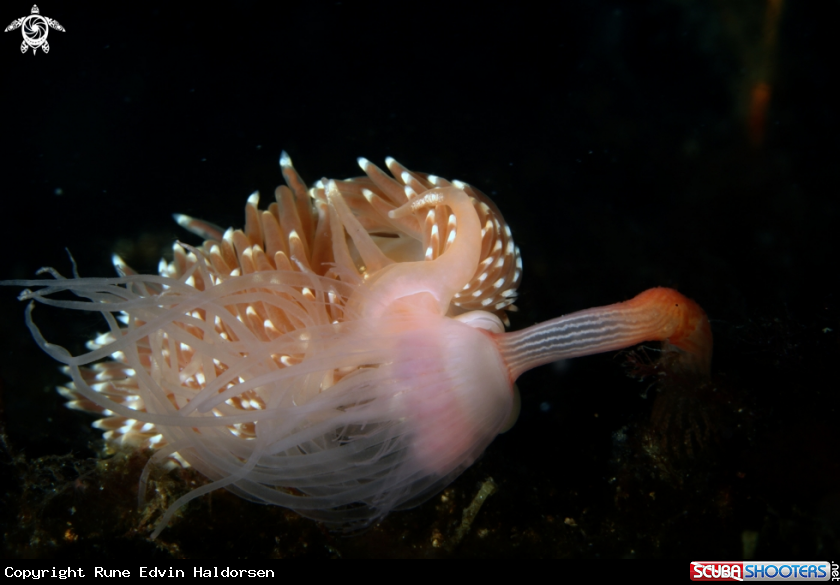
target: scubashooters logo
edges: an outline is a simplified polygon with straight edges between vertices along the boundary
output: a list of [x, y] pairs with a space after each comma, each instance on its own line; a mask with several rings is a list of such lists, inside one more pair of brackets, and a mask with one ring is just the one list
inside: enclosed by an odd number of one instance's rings
[[47, 41], [49, 29], [52, 28], [61, 32], [65, 32], [65, 30], [56, 20], [41, 16], [37, 5], [33, 5], [30, 15], [14, 20], [10, 25], [5, 28], [4, 32], [8, 32], [20, 28], [23, 36], [23, 41], [20, 47], [22, 53], [26, 53], [29, 48], [32, 48], [33, 56], [40, 47], [44, 53], [49, 53], [50, 47]]
[[832, 573], [830, 564], [826, 562], [808, 562], [802, 561], [788, 562], [754, 561], [708, 562], [692, 562], [690, 566], [690, 580], [695, 581], [782, 581], [786, 582], [819, 581], [828, 581]]

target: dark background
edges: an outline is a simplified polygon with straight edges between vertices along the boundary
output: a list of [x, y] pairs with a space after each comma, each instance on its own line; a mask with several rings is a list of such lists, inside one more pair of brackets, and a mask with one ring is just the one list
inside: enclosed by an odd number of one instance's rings
[[[0, 278], [29, 278], [44, 264], [70, 275], [69, 248], [83, 276], [111, 276], [110, 255], [117, 250], [134, 268], [152, 272], [175, 238], [197, 243], [170, 219], [176, 211], [228, 226], [241, 226], [246, 196], [259, 189], [267, 199], [281, 179], [277, 159], [285, 148], [306, 180], [360, 175], [354, 157], [395, 158], [410, 168], [466, 181], [488, 193], [502, 210], [521, 249], [525, 269], [514, 329], [579, 309], [624, 300], [653, 285], [676, 287], [706, 308], [715, 334], [714, 389], [686, 392], [626, 376], [628, 367], [656, 349], [592, 357], [527, 373], [519, 381], [523, 404], [520, 421], [447, 491], [415, 510], [396, 514], [355, 538], [339, 537], [293, 514], [219, 493], [195, 502], [152, 544], [134, 506], [142, 456], [96, 462], [99, 433], [89, 427], [91, 417], [65, 409], [53, 387], [64, 379], [31, 339], [14, 288], [0, 289], [0, 405], [5, 429], [0, 510], [6, 557], [106, 558], [125, 555], [209, 557], [360, 556], [797, 558], [815, 560], [840, 554], [840, 479], [838, 410], [837, 184], [838, 130], [835, 2], [652, 0], [644, 2], [577, 0], [539, 9], [528, 4], [483, 2], [468, 10], [450, 5], [287, 2], [282, 5], [240, 2], [221, 9], [202, 4], [39, 4], [42, 15], [59, 20], [67, 32], [49, 31], [50, 54], [20, 54], [20, 30], [0, 35], [2, 129], [0, 203], [4, 228]], [[48, 338], [75, 350], [104, 325], [38, 307], [34, 315]], [[499, 485], [459, 547], [452, 540], [463, 509], [489, 475]], [[4, 3], [0, 25], [30, 13], [30, 3]], [[750, 100], [762, 82], [771, 90], [766, 114]], [[173, 492], [197, 477], [169, 477]]]

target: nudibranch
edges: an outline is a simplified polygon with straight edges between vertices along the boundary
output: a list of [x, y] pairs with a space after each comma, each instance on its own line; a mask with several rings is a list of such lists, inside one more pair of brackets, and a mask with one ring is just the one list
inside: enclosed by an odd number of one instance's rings
[[[495, 437], [513, 423], [519, 410], [514, 381], [526, 370], [551, 361], [618, 349], [658, 339], [680, 369], [708, 376], [712, 341], [708, 318], [698, 305], [672, 289], [654, 288], [622, 303], [580, 311], [518, 331], [504, 332], [523, 272], [519, 252], [499, 210], [483, 193], [468, 184], [408, 170], [389, 157], [387, 174], [365, 159], [358, 159], [365, 176], [346, 180], [321, 180], [308, 190], [285, 152], [279, 161], [287, 185], [276, 188], [276, 201], [261, 211], [256, 192], [247, 200], [244, 230], [222, 229], [180, 214], [176, 221], [206, 241], [199, 248], [176, 242], [172, 262], [161, 261], [158, 275], [137, 274], [115, 256], [116, 278], [66, 278], [49, 268], [50, 279], [5, 282], [26, 287], [20, 298], [59, 307], [101, 313], [109, 329], [88, 343], [89, 352], [76, 356], [45, 339], [33, 321], [33, 302], [29, 303], [25, 320], [39, 346], [63, 365], [71, 381], [59, 389], [70, 407], [100, 414], [96, 423], [110, 446], [154, 448], [151, 463], [192, 466], [211, 481], [174, 503], [156, 526], [155, 537], [179, 507], [192, 498], [222, 487], [255, 502], [276, 504], [336, 527], [362, 527], [397, 509], [414, 506], [435, 494], [475, 461]], [[55, 299], [59, 291], [72, 291], [80, 300]]]

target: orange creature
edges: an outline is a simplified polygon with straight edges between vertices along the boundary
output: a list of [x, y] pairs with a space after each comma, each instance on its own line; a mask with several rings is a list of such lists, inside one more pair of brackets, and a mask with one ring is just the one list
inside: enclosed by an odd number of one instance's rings
[[[485, 195], [468, 184], [410, 171], [389, 158], [390, 177], [365, 159], [359, 159], [365, 178], [320, 181], [308, 192], [285, 152], [280, 164], [288, 185], [277, 188], [275, 202], [261, 212], [257, 193], [247, 200], [245, 230], [226, 230], [180, 215], [177, 222], [207, 239], [200, 248], [176, 243], [172, 263], [162, 262], [159, 275], [138, 275], [116, 257], [117, 278], [66, 278], [47, 268], [53, 279], [5, 282], [40, 289], [24, 291], [20, 298], [66, 308], [100, 312], [110, 329], [88, 344], [90, 351], [78, 357], [44, 339], [34, 322], [31, 302], [25, 319], [39, 345], [63, 365], [72, 382], [59, 389], [71, 407], [103, 415], [93, 426], [102, 429], [109, 444], [156, 448], [152, 461], [193, 466], [212, 481], [178, 500], [162, 518], [152, 536], [159, 534], [176, 509], [192, 498], [222, 487], [250, 500], [289, 507], [303, 515], [338, 526], [363, 526], [395, 509], [414, 506], [439, 491], [476, 460], [493, 439], [516, 420], [518, 405], [514, 381], [526, 370], [555, 360], [620, 349], [650, 340], [660, 340], [677, 368], [708, 377], [712, 343], [709, 321], [698, 305], [672, 289], [654, 288], [622, 303], [580, 311], [515, 332], [505, 332], [505, 311], [512, 309], [523, 270], [519, 253], [499, 211]], [[51, 295], [66, 289], [87, 301], [58, 300]]]

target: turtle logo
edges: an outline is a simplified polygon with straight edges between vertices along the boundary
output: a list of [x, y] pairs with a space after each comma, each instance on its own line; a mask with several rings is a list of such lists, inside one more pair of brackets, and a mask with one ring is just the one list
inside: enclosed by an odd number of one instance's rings
[[31, 47], [34, 55], [40, 47], [44, 53], [48, 53], [50, 48], [47, 40], [48, 32], [50, 27], [61, 32], [65, 32], [65, 29], [55, 20], [40, 15], [38, 5], [33, 5], [30, 15], [14, 20], [10, 25], [6, 27], [4, 32], [8, 32], [20, 28], [22, 29], [23, 41], [20, 47], [22, 53], [24, 53]]

